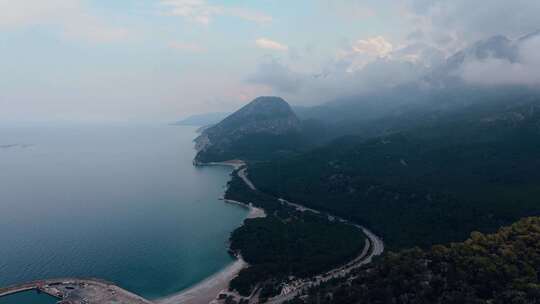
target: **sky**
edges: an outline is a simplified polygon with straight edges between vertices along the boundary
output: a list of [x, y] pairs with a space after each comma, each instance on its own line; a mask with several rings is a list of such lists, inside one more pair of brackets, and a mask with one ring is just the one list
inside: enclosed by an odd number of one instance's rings
[[[380, 88], [409, 81], [475, 41], [499, 34], [515, 39], [540, 28], [540, 1], [534, 0], [291, 0], [113, 0], [0, 0], [0, 122], [169, 122], [197, 113], [232, 111], [260, 95], [280, 95], [295, 105], [313, 105], [371, 88]], [[536, 43], [523, 48], [525, 66], [509, 62], [487, 61], [470, 63], [464, 71], [464, 79], [474, 81], [501, 70], [511, 71], [512, 79], [499, 78], [492, 81], [499, 83], [513, 81], [538, 84], [540, 73], [531, 76], [540, 60], [536, 54], [540, 44]]]

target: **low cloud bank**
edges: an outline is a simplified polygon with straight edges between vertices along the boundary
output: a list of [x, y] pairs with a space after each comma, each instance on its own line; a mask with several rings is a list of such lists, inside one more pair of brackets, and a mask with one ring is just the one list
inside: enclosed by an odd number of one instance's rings
[[515, 50], [518, 58], [498, 58], [494, 56], [490, 56], [484, 59], [469, 60], [464, 64], [460, 75], [465, 82], [474, 84], [487, 85], [540, 85], [540, 37], [535, 36], [522, 41], [518, 41], [512, 46]]
[[452, 78], [452, 84], [493, 86], [502, 85], [515, 85], [536, 86], [540, 85], [540, 33], [533, 33], [525, 38], [512, 40], [499, 36], [477, 42], [451, 56], [445, 56], [443, 51], [427, 44], [414, 43], [396, 48], [382, 37], [378, 37], [355, 42], [348, 49], [341, 51], [337, 57], [317, 71], [303, 71], [295, 68], [294, 62], [289, 62], [273, 57], [266, 57], [247, 79], [248, 83], [266, 86], [274, 94], [286, 97], [295, 103], [305, 105], [312, 105], [339, 99], [367, 94], [396, 87], [402, 85], [413, 85], [425, 87], [439, 87]]

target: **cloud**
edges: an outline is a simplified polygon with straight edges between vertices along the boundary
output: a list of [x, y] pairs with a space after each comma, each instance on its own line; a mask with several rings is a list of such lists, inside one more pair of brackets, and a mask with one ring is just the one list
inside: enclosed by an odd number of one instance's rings
[[283, 64], [278, 60], [272, 57], [268, 57], [258, 65], [255, 72], [247, 78], [247, 82], [255, 84], [264, 85], [273, 88], [276, 92], [292, 93], [298, 91], [304, 80], [305, 76], [299, 73], [293, 72], [290, 68]]
[[271, 23], [273, 21], [272, 17], [261, 12], [247, 9], [238, 7], [233, 7], [235, 8], [229, 8], [224, 11], [229, 14], [228, 15], [240, 18], [249, 21], [255, 22], [261, 24], [267, 23]]
[[459, 72], [462, 79], [469, 83], [483, 85], [527, 85], [531, 86], [540, 85], [540, 35], [537, 35], [523, 41], [518, 41], [515, 46], [518, 54], [517, 59], [507, 58], [498, 58], [491, 56], [481, 59], [476, 58], [467, 60]]
[[109, 26], [96, 19], [89, 17], [87, 17], [86, 21], [80, 22], [72, 23], [64, 28], [63, 33], [64, 36], [72, 39], [80, 39], [88, 42], [99, 43], [107, 43], [121, 41], [129, 39], [132, 36], [130, 31], [126, 28]]
[[412, 32], [421, 30], [424, 34], [424, 42], [442, 45], [453, 51], [475, 41], [496, 35], [503, 35], [514, 38], [526, 33], [540, 29], [540, 19], [538, 15], [540, 8], [540, 1], [534, 0], [517, 0], [513, 1], [501, 0], [478, 1], [472, 2], [468, 0], [405, 0], [405, 9], [416, 27]]
[[81, 39], [91, 42], [110, 42], [125, 39], [129, 37], [129, 30], [125, 28], [110, 25], [96, 15], [93, 15], [87, 7], [83, 5], [83, 2], [78, 0], [19, 0], [15, 1], [9, 0], [0, 0], [0, 30], [11, 30], [23, 27], [29, 27], [45, 25], [52, 25], [59, 28], [59, 33], [65, 37], [73, 39]]
[[263, 49], [267, 49], [279, 51], [286, 51], [288, 50], [288, 46], [275, 41], [271, 40], [267, 38], [260, 38], [255, 41], [255, 42], [258, 47]]
[[333, 100], [366, 94], [377, 91], [390, 89], [397, 86], [417, 81], [427, 74], [431, 68], [444, 62], [444, 54], [439, 50], [428, 45], [420, 43], [413, 43], [395, 46], [383, 36], [379, 35], [356, 40], [337, 52], [337, 56], [320, 65], [313, 65], [313, 58], [310, 59], [308, 54], [298, 54], [294, 57], [288, 56], [281, 60], [271, 56], [266, 56], [246, 79], [248, 83], [266, 87], [273, 94], [282, 96], [298, 104], [312, 105]]
[[370, 7], [365, 3], [360, 1], [340, 0], [320, 0], [316, 2], [319, 4], [321, 10], [325, 13], [329, 12], [337, 15], [340, 19], [344, 19], [350, 21], [355, 21], [362, 20], [374, 17], [377, 15], [374, 9]]
[[169, 47], [176, 50], [194, 53], [203, 53], [207, 51], [208, 50], [204, 47], [198, 44], [194, 43], [187, 43], [174, 41], [170, 43], [169, 42]]
[[206, 0], [161, 0], [160, 3], [163, 7], [166, 7], [166, 15], [183, 17], [188, 21], [206, 25], [210, 24], [213, 19], [218, 16], [227, 16], [239, 18], [248, 21], [255, 22], [261, 24], [272, 22], [272, 17], [261, 12], [241, 7], [233, 7], [209, 4]]
[[445, 62], [446, 58], [445, 53], [440, 49], [424, 43], [420, 42], [413, 42], [408, 44], [403, 45], [396, 49], [390, 54], [392, 58], [401, 60], [420, 64], [426, 67], [431, 67], [431, 68], [439, 66]]
[[350, 58], [342, 58], [329, 63], [320, 70], [303, 71], [295, 67], [294, 61], [288, 64], [273, 57], [265, 57], [255, 70], [246, 80], [249, 83], [267, 87], [271, 94], [280, 95], [298, 104], [309, 105], [319, 104], [340, 98], [354, 96], [390, 88], [417, 80], [426, 73], [426, 68], [422, 65], [417, 63], [394, 59], [389, 56], [384, 58], [380, 57], [369, 62], [360, 68], [351, 71], [349, 67], [355, 63], [347, 60]]
[[347, 71], [351, 72], [360, 69], [369, 63], [379, 58], [384, 58], [390, 55], [394, 48], [393, 45], [381, 36], [376, 36], [365, 39], [360, 39], [351, 44], [347, 49], [338, 51], [338, 57], [342, 62], [346, 62], [349, 66]]
[[203, 0], [165, 0], [160, 2], [170, 10], [166, 14], [173, 16], [179, 16], [185, 18], [190, 21], [203, 24], [209, 24], [211, 19], [215, 16], [223, 13], [223, 7], [209, 5]]
[[389, 54], [393, 49], [392, 44], [387, 41], [384, 37], [380, 36], [370, 38], [363, 40], [361, 39], [356, 41], [352, 46], [352, 50], [357, 53], [365, 54], [376, 57], [383, 57]]

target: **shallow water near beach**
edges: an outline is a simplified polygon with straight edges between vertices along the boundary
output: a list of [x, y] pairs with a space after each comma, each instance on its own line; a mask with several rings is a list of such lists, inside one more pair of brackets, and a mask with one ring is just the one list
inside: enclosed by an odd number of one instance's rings
[[[51, 277], [96, 277], [111, 281], [129, 290], [151, 299], [162, 297], [189, 287], [227, 266], [233, 259], [225, 252], [230, 232], [241, 224], [247, 213], [245, 209], [221, 201], [231, 169], [227, 167], [193, 167], [192, 162], [195, 153], [192, 141], [196, 135], [195, 128], [166, 126], [152, 127], [98, 126], [79, 126], [75, 127], [34, 127], [0, 128], [0, 211], [0, 286]], [[48, 303], [29, 294], [27, 304]], [[1, 304], [14, 303], [7, 297], [0, 299]]]

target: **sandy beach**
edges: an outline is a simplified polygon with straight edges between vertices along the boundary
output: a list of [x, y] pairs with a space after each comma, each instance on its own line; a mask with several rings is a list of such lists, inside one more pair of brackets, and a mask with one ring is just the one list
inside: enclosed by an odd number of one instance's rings
[[[153, 302], [160, 304], [199, 304], [220, 303], [216, 299], [220, 293], [227, 292], [229, 282], [236, 277], [241, 270], [249, 265], [239, 256], [238, 260], [231, 264], [223, 270], [210, 277], [198, 284], [186, 290]], [[364, 232], [369, 241], [366, 240], [366, 246], [360, 255], [352, 261], [344, 265], [317, 277], [316, 282], [320, 282], [341, 276], [352, 269], [370, 262], [374, 256], [382, 254], [384, 247], [382, 240], [365, 228], [358, 225], [353, 225], [364, 231]], [[248, 177], [244, 162], [240, 160], [232, 160], [232, 161], [198, 164], [196, 165], [227, 166], [232, 166], [239, 176], [247, 186], [253, 190], [257, 190], [255, 186]], [[287, 291], [269, 300], [269, 303], [281, 303], [294, 297], [302, 289], [298, 286], [307, 286], [313, 283], [311, 280], [301, 280], [284, 289]], [[255, 207], [250, 203], [246, 203], [233, 200], [223, 199], [224, 202], [241, 206], [249, 210], [247, 219], [266, 217], [266, 213], [263, 209]], [[316, 213], [321, 212], [285, 200], [280, 198], [281, 202], [295, 208], [300, 211], [310, 211]], [[343, 219], [329, 215], [329, 219], [338, 219], [345, 222]], [[371, 246], [371, 252], [368, 252]]]
[[[153, 301], [158, 304], [208, 304], [215, 300], [221, 292], [228, 290], [228, 286], [230, 281], [237, 276], [240, 271], [249, 265], [240, 257], [236, 257], [238, 259], [219, 272], [207, 278], [201, 282], [187, 289], [166, 297]], [[232, 200], [223, 199], [224, 202], [231, 204], [238, 205], [249, 210], [246, 219], [266, 217], [265, 211], [250, 204]], [[245, 162], [238, 160], [199, 164], [197, 165], [224, 166], [230, 166], [237, 170], [244, 166]]]
[[[237, 276], [240, 271], [249, 265], [240, 257], [237, 257], [237, 260], [219, 272], [192, 287], [178, 293], [153, 301], [158, 304], [207, 304], [215, 300], [220, 293], [228, 290], [228, 286], [230, 281]], [[241, 207], [250, 209], [246, 218], [248, 219], [266, 217], [266, 213], [263, 209], [254, 207], [252, 204], [247, 204], [232, 200], [224, 200], [224, 202], [241, 206]]]
[[249, 219], [266, 217], [266, 213], [263, 209], [255, 207], [250, 203], [248, 204], [241, 202], [233, 200], [223, 199], [226, 203], [238, 205], [242, 207], [246, 208], [250, 211], [249, 212], [246, 218]]
[[178, 293], [153, 301], [157, 304], [207, 304], [213, 301], [218, 296], [220, 292], [228, 289], [228, 284], [247, 264], [240, 256], [236, 261], [231, 264], [221, 271], [208, 278], [192, 287]]

